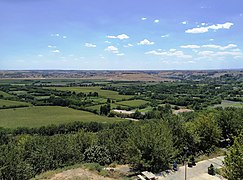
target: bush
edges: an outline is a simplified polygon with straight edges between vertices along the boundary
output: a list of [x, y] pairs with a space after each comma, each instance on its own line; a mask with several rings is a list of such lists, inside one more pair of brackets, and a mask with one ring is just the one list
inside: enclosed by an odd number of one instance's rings
[[212, 163], [208, 168], [208, 174], [213, 175], [217, 174], [215, 173], [215, 169]]

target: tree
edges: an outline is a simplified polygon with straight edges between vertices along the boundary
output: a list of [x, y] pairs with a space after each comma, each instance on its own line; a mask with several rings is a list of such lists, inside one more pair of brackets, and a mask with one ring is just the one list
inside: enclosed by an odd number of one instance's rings
[[84, 153], [85, 161], [91, 163], [100, 163], [98, 164], [103, 165], [110, 164], [111, 163], [111, 159], [110, 154], [108, 150], [105, 146], [94, 145], [87, 149], [86, 150]]
[[243, 130], [242, 130], [240, 135], [236, 138], [235, 138], [233, 146], [231, 147], [229, 152], [226, 156], [224, 162], [225, 165], [224, 170], [225, 175], [227, 179], [232, 180], [241, 180], [243, 176]]
[[174, 150], [172, 138], [172, 135], [168, 126], [166, 122], [158, 121], [150, 121], [139, 124], [135, 124], [131, 129], [127, 143], [127, 148], [125, 154], [127, 156], [128, 162], [132, 164], [135, 169], [143, 170], [147, 170], [155, 172], [159, 172], [160, 170], [168, 168], [171, 161], [174, 156]]
[[136, 119], [142, 119], [143, 117], [144, 116], [140, 113], [142, 112], [139, 112], [137, 109], [133, 115], [133, 118]]
[[215, 115], [212, 113], [208, 113], [210, 114], [199, 114], [197, 118], [193, 121], [191, 122], [187, 122], [186, 125], [187, 131], [192, 138], [188, 138], [193, 140], [192, 141], [190, 144], [193, 142], [198, 147], [191, 147], [194, 149], [201, 150], [205, 152], [206, 151], [211, 149], [218, 144], [219, 140], [221, 136], [221, 130], [218, 125]]
[[110, 104], [105, 105], [101, 106], [100, 107], [100, 114], [103, 115], [108, 115], [110, 112], [111, 108]]

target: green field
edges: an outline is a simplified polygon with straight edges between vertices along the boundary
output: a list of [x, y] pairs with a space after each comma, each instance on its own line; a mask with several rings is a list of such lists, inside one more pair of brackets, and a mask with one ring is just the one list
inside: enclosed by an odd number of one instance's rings
[[139, 112], [144, 113], [146, 113], [153, 110], [153, 107], [149, 106], [150, 107], [147, 107], [143, 109], [139, 109]]
[[243, 103], [241, 102], [237, 102], [225, 100], [224, 99], [221, 103], [221, 104], [214, 105], [213, 107], [220, 107], [224, 108], [229, 107], [233, 107], [242, 108], [243, 107]]
[[116, 100], [128, 99], [133, 97], [134, 96], [126, 95], [119, 95], [118, 92], [114, 91], [106, 90], [101, 90], [100, 87], [46, 87], [46, 89], [53, 89], [63, 91], [72, 91], [77, 93], [81, 92], [85, 93], [94, 92], [98, 92], [100, 97], [108, 98]]
[[1, 91], [0, 90], [0, 95], [2, 95], [4, 97], [11, 97], [13, 96], [5, 92]]
[[30, 104], [29, 103], [16, 101], [6, 100], [0, 99], [0, 105], [1, 109], [4, 105], [6, 107], [17, 106], [30, 106]]
[[150, 102], [143, 100], [129, 100], [131, 101], [126, 101], [116, 102], [116, 104], [126, 106], [132, 107], [136, 107], [147, 104], [148, 103]]
[[94, 121], [99, 122], [107, 123], [112, 122], [116, 122], [123, 121], [122, 119], [116, 118], [110, 118], [103, 116], [96, 115], [89, 112], [71, 109], [69, 108], [53, 106], [38, 106], [36, 107], [32, 107], [12, 109], [8, 109], [0, 110], [0, 127], [10, 128], [25, 127], [37, 127], [44, 126], [52, 124], [60, 124], [77, 121], [88, 122]]
[[21, 95], [28, 94], [28, 92], [26, 91], [9, 91], [9, 93], [16, 95]]

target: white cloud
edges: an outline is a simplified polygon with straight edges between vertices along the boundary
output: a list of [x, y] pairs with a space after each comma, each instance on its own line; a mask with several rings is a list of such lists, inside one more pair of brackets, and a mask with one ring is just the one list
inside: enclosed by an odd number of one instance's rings
[[51, 34], [51, 36], [59, 37], [61, 35], [57, 33], [55, 34]]
[[208, 28], [206, 27], [202, 27], [198, 28], [195, 28], [186, 30], [185, 32], [188, 33], [193, 33], [194, 34], [199, 33], [203, 33], [208, 32]]
[[141, 20], [148, 20], [146, 19], [148, 18], [145, 17], [141, 18]]
[[195, 33], [193, 34], [198, 33], [205, 33], [209, 31], [210, 30], [216, 30], [214, 31], [221, 29], [230, 29], [234, 24], [230, 22], [227, 22], [223, 24], [218, 24], [204, 27], [200, 27], [189, 29], [184, 32], [189, 33]]
[[183, 25], [185, 25], [189, 22], [186, 21], [181, 22]]
[[229, 44], [226, 46], [222, 46], [213, 44], [209, 44], [207, 45], [201, 45], [203, 46], [195, 45], [183, 45], [179, 47], [183, 48], [192, 49], [205, 48], [209, 48], [223, 50], [235, 48], [238, 46], [234, 44]]
[[212, 38], [210, 39], [208, 40], [210, 41], [214, 41], [214, 39]]
[[63, 36], [63, 39], [66, 39], [67, 37], [68, 36]]
[[192, 58], [192, 56], [190, 55], [183, 54], [185, 53], [182, 51], [178, 51], [174, 49], [172, 50], [174, 51], [162, 51], [164, 52], [154, 50], [146, 52], [145, 54], [149, 55], [150, 54], [163, 57], [170, 57], [185, 58]]
[[208, 45], [204, 45], [201, 47], [206, 48], [212, 48], [216, 49], [223, 50], [229, 49], [237, 47], [238, 46], [234, 44], [230, 44], [226, 46], [214, 45], [215, 44], [210, 44]]
[[160, 36], [163, 38], [167, 38], [171, 35], [167, 34], [165, 35]]
[[132, 47], [133, 45], [129, 43], [129, 44], [122, 46], [126, 48], [128, 47]]
[[184, 45], [179, 47], [184, 48], [195, 49], [200, 48], [200, 46], [196, 45]]
[[155, 43], [148, 40], [149, 39], [145, 39], [141, 41], [137, 44], [140, 45], [153, 45]]
[[201, 23], [202, 26], [205, 26], [207, 24], [205, 23]]
[[60, 50], [54, 50], [50, 52], [56, 53], [60, 53]]
[[124, 56], [126, 54], [122, 53], [118, 53], [120, 54], [117, 54], [117, 56]]
[[95, 48], [97, 46], [95, 44], [87, 43], [85, 43], [85, 47], [91, 48]]
[[154, 19], [154, 23], [159, 23], [159, 20], [157, 18], [155, 21]]
[[169, 51], [171, 52], [175, 52], [177, 50], [175, 49], [170, 49]]
[[228, 56], [233, 56], [231, 57], [238, 59], [236, 58], [243, 57], [242, 53], [238, 51], [216, 51], [218, 52], [212, 51], [201, 51], [199, 52], [198, 53], [198, 58], [196, 59], [203, 59], [222, 60], [226, 58]]
[[108, 41], [106, 41], [104, 42], [110, 44], [112, 42]]
[[43, 55], [42, 54], [38, 54], [38, 57], [43, 57]]
[[57, 47], [52, 45], [48, 45], [48, 48], [57, 48]]
[[128, 35], [124, 34], [119, 34], [121, 35], [113, 36], [107, 36], [107, 38], [114, 39], [118, 39], [122, 40], [125, 39], [129, 39], [130, 37]]
[[117, 53], [115, 54], [119, 53], [118, 48], [114, 46], [109, 46], [104, 50], [107, 51], [112, 52], [113, 53]]

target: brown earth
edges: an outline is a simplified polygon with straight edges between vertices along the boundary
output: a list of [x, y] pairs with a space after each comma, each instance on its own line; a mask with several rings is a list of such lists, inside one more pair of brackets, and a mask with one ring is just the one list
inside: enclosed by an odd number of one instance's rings
[[44, 178], [40, 180], [47, 180], [45, 179], [54, 180], [115, 180], [112, 178], [104, 177], [99, 175], [94, 172], [87, 170], [86, 170], [82, 168], [76, 168], [78, 169], [73, 169], [61, 172], [62, 173], [58, 173], [53, 176], [49, 178]]

